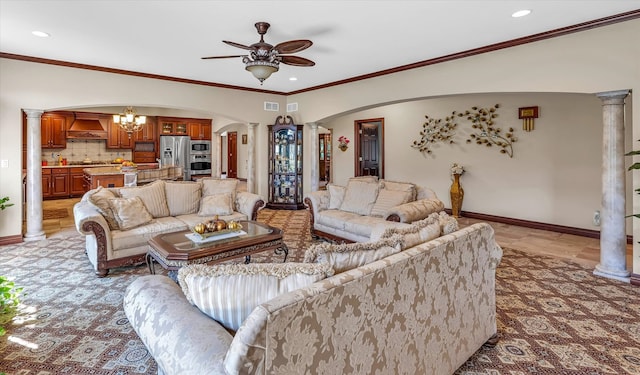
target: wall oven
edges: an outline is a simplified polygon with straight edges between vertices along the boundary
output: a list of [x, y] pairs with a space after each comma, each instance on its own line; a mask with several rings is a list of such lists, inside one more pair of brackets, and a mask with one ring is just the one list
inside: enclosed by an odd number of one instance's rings
[[212, 151], [211, 148], [211, 141], [209, 140], [191, 140], [190, 143], [190, 154], [194, 155], [197, 154], [208, 154], [210, 155]]
[[190, 171], [189, 169], [190, 176], [197, 175], [211, 175], [212, 171], [211, 166], [211, 154], [191, 154], [190, 157]]

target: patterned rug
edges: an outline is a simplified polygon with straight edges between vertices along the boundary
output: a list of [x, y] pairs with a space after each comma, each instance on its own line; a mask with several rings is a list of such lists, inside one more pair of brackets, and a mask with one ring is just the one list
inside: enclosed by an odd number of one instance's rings
[[[534, 256], [512, 249], [504, 249], [504, 256], [497, 273], [497, 298], [498, 328], [501, 339], [495, 349], [482, 348], [457, 371], [458, 375], [592, 374], [640, 374], [640, 289], [623, 283], [593, 276], [590, 270], [575, 264], [547, 257]], [[79, 374], [156, 374], [156, 365], [129, 324], [121, 307], [124, 290], [133, 279], [148, 272], [144, 266], [123, 268], [113, 271], [105, 278], [96, 278], [83, 250], [83, 238], [72, 230], [65, 230], [40, 243], [27, 243], [0, 247], [0, 274], [11, 276], [27, 292], [21, 314], [7, 327], [8, 333], [0, 338], [0, 370], [12, 375]], [[260, 211], [259, 220], [284, 229], [286, 242], [290, 249], [289, 262], [302, 260], [304, 250], [312, 241], [308, 231], [309, 217], [306, 211], [265, 210]], [[281, 261], [281, 256], [252, 256], [252, 261]]]

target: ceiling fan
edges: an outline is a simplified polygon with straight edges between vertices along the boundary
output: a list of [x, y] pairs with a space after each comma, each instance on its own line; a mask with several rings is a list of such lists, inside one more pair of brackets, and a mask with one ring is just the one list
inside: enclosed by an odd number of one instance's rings
[[280, 43], [274, 46], [264, 41], [264, 36], [271, 25], [266, 22], [257, 22], [255, 26], [260, 37], [260, 41], [249, 46], [230, 41], [223, 40], [224, 43], [232, 46], [250, 51], [248, 55], [240, 55], [218, 56], [202, 57], [202, 59], [216, 59], [242, 57], [246, 70], [250, 71], [261, 83], [273, 73], [279, 71], [279, 63], [295, 66], [307, 67], [316, 65], [311, 60], [297, 56], [289, 56], [291, 54], [302, 51], [310, 47], [313, 43], [309, 40], [293, 40]]

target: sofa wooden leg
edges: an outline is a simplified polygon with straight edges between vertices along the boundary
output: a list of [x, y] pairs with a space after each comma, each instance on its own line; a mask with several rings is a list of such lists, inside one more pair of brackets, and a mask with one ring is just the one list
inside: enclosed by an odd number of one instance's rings
[[107, 275], [109, 271], [108, 269], [98, 269], [100, 270], [96, 270], [95, 273], [97, 276], [98, 277], [102, 278], [106, 276], [108, 276]]
[[487, 340], [483, 346], [490, 348], [494, 348], [497, 344], [499, 340], [499, 335], [496, 333]]

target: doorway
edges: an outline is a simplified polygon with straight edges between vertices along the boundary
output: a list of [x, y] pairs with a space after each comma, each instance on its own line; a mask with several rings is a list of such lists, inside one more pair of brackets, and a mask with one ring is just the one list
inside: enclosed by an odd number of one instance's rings
[[331, 163], [332, 157], [332, 130], [319, 127], [320, 132], [318, 140], [319, 176], [319, 182], [318, 187], [322, 190], [326, 189], [326, 185], [331, 182], [332, 176], [332, 167]]
[[374, 119], [358, 120], [354, 121], [355, 133], [355, 167], [354, 176], [376, 176], [381, 179], [384, 178], [384, 118], [378, 118]]
[[227, 178], [238, 178], [237, 166], [238, 162], [237, 161], [237, 132], [228, 132], [227, 135]]

